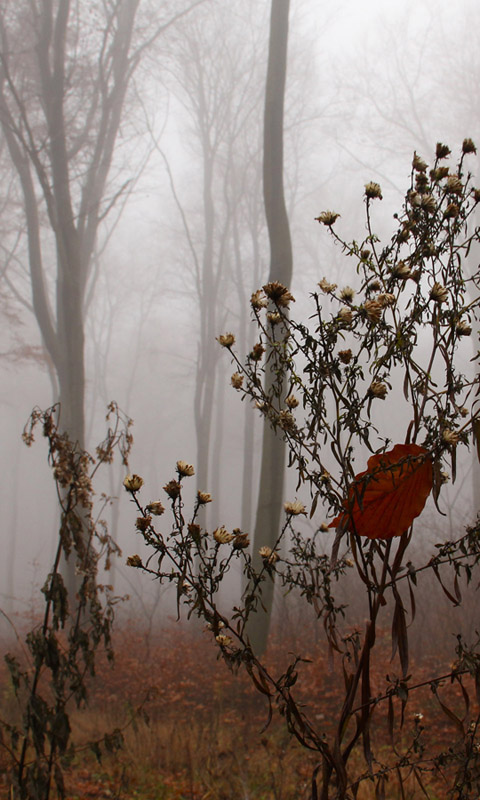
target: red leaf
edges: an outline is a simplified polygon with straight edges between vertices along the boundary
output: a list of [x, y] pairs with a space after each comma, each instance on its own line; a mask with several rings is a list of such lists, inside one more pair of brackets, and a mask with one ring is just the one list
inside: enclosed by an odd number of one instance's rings
[[344, 504], [347, 512], [337, 516], [329, 527], [340, 527], [371, 539], [388, 539], [400, 535], [409, 528], [413, 521], [422, 511], [433, 484], [433, 475], [432, 462], [426, 449], [416, 444], [397, 444], [391, 451], [370, 457], [367, 463], [367, 470], [358, 474], [349, 489], [348, 498]]

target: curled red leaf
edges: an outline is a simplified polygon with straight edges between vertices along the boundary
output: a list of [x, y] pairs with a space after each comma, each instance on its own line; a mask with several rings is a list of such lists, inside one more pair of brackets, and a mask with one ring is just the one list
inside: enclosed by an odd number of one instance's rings
[[357, 474], [348, 492], [348, 498], [344, 503], [346, 511], [335, 518], [330, 526], [347, 530], [372, 539], [388, 539], [400, 535], [409, 528], [413, 521], [422, 511], [433, 486], [433, 473], [432, 462], [427, 450], [416, 444], [397, 444], [392, 450], [370, 457], [367, 463], [367, 471]]

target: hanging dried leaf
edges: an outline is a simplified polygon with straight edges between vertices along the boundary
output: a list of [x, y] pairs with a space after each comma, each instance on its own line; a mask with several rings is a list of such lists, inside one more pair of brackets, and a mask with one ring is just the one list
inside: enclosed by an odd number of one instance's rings
[[367, 463], [367, 470], [357, 475], [349, 490], [348, 499], [344, 502], [347, 512], [337, 516], [330, 525], [373, 539], [388, 539], [400, 535], [409, 528], [413, 521], [421, 512], [432, 489], [433, 481], [432, 461], [426, 449], [416, 444], [398, 444], [390, 451], [370, 457]]

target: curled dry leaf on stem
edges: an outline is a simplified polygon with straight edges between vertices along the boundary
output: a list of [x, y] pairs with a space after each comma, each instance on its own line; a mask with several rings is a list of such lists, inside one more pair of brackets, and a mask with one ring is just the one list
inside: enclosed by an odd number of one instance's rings
[[346, 512], [340, 514], [331, 522], [330, 527], [339, 527], [372, 539], [388, 539], [400, 535], [409, 528], [415, 518], [422, 512], [433, 485], [433, 471], [432, 462], [427, 450], [417, 444], [397, 444], [392, 450], [371, 456], [367, 463], [367, 470], [356, 475], [348, 493], [348, 498], [345, 502]]

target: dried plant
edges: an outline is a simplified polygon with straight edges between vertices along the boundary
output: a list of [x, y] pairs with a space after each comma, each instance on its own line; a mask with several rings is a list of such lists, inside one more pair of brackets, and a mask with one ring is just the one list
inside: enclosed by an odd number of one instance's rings
[[[69, 764], [75, 752], [71, 739], [70, 712], [72, 704], [79, 709], [87, 703], [88, 681], [94, 675], [97, 650], [104, 648], [109, 659], [113, 659], [111, 636], [115, 605], [121, 599], [113, 595], [113, 587], [98, 583], [99, 567], [108, 568], [111, 558], [120, 552], [109, 535], [101, 515], [110, 498], [101, 495], [99, 507], [94, 502], [93, 478], [101, 465], [110, 463], [117, 448], [126, 465], [132, 440], [130, 429], [131, 422], [112, 402], [106, 415], [110, 425], [105, 440], [98, 446], [95, 458], [71, 442], [67, 434], [61, 432], [58, 425], [58, 405], [44, 411], [34, 409], [22, 437], [29, 447], [34, 440], [35, 427], [40, 426], [48, 442], [48, 457], [55, 482], [60, 513], [59, 535], [53, 566], [41, 590], [44, 596], [43, 619], [27, 634], [25, 659], [8, 653], [6, 659], [21, 718], [20, 722], [0, 720], [2, 745], [8, 751], [11, 767], [10, 797], [23, 799], [48, 800], [56, 788], [56, 797], [66, 797], [62, 769]], [[99, 758], [103, 749], [111, 752], [121, 746], [122, 734], [118, 729], [89, 745]], [[76, 593], [68, 590], [62, 574], [64, 564], [73, 560], [77, 579]]]
[[[124, 483], [139, 511], [136, 528], [152, 551], [144, 564], [138, 555], [129, 557], [129, 564], [176, 586], [178, 604], [205, 621], [224, 660], [234, 669], [244, 666], [267, 703], [269, 720], [275, 704], [293, 734], [304, 746], [319, 753], [319, 762], [312, 779], [312, 798], [356, 798], [364, 780], [374, 783], [376, 797], [386, 797], [386, 782], [395, 775], [404, 798], [404, 783], [409, 777], [426, 796], [428, 772], [444, 770], [451, 798], [461, 799], [479, 796], [479, 710], [472, 711], [470, 693], [480, 688], [480, 647], [458, 636], [455, 658], [449, 670], [418, 683], [410, 671], [407, 618], [414, 619], [416, 583], [425, 572], [434, 574], [452, 605], [462, 604], [460, 577], [471, 583], [479, 560], [480, 523], [478, 519], [454, 540], [437, 544], [433, 554], [414, 565], [411, 546], [419, 517], [430, 494], [440, 513], [443, 483], [456, 478], [457, 452], [471, 446], [480, 428], [477, 373], [465, 374], [458, 364], [480, 315], [479, 270], [470, 271], [467, 257], [480, 232], [470, 227], [480, 196], [464, 166], [475, 145], [466, 138], [456, 168], [444, 165], [451, 149], [439, 143], [432, 169], [415, 153], [410, 183], [391, 241], [383, 247], [373, 231], [372, 205], [382, 199], [381, 187], [372, 181], [365, 186], [367, 235], [363, 242], [345, 242], [337, 232], [339, 215], [328, 210], [316, 218], [341, 247], [356, 272], [355, 286], [338, 287], [323, 277], [312, 297], [313, 309], [307, 325], [290, 317], [291, 292], [279, 283], [269, 283], [252, 295], [251, 306], [259, 338], [244, 362], [236, 353], [234, 333], [218, 336], [219, 344], [231, 354], [235, 367], [231, 386], [254, 404], [288, 445], [289, 463], [298, 476], [297, 492], [304, 485], [311, 493], [310, 518], [323, 517], [314, 536], [295, 531], [294, 520], [308, 511], [301, 501], [285, 503], [286, 520], [276, 541], [261, 549], [262, 569], [253, 570], [248, 533], [221, 527], [210, 533], [199, 527], [198, 511], [211, 496], [200, 492], [189, 520], [184, 513], [183, 482], [194, 470], [178, 462], [175, 476], [165, 487], [174, 521], [167, 533], [159, 532], [156, 517], [164, 511], [161, 501], [140, 504], [141, 479], [130, 475]], [[276, 676], [250, 648], [247, 623], [262, 602], [262, 585], [274, 577], [288, 590], [296, 588], [322, 621], [329, 648], [344, 673], [344, 699], [338, 710], [335, 735], [328, 738], [295, 697], [295, 684], [301, 673], [302, 656], [295, 656], [284, 673]], [[427, 682], [456, 733], [451, 748], [426, 753], [421, 715], [416, 712], [412, 728], [405, 723], [407, 703]], [[363, 630], [349, 621], [349, 609], [334, 598], [337, 582], [350, 579], [355, 570], [367, 596], [368, 618]], [[371, 677], [377, 633], [390, 623], [393, 665], [380, 693], [373, 692]], [[245, 590], [239, 603], [227, 611], [219, 600], [219, 590], [233, 563], [239, 561], [246, 578]], [[440, 697], [446, 680], [457, 686], [465, 708], [461, 717]], [[325, 553], [325, 532], [337, 529], [330, 555]], [[384, 720], [389, 747], [374, 734]], [[471, 361], [479, 360], [476, 344]], [[363, 766], [359, 766], [358, 751], [363, 752]], [[391, 414], [379, 413], [391, 404]]]

